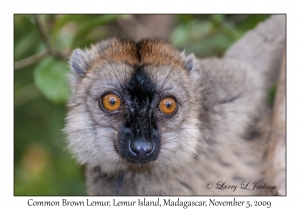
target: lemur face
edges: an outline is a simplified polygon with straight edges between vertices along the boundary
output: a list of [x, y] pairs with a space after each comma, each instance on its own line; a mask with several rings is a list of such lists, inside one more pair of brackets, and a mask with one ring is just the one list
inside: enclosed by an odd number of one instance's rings
[[70, 78], [72, 93], [69, 103], [70, 110], [67, 119], [65, 131], [68, 137], [68, 145], [80, 163], [92, 166], [100, 166], [102, 170], [111, 173], [123, 170], [136, 170], [162, 168], [175, 168], [190, 160], [195, 155], [197, 142], [201, 134], [198, 128], [197, 110], [190, 78], [190, 71], [193, 66], [191, 57], [186, 57], [164, 41], [156, 40], [144, 40], [138, 43], [116, 39], [110, 39], [96, 45], [85, 51], [77, 50], [73, 53], [70, 63], [73, 73]]

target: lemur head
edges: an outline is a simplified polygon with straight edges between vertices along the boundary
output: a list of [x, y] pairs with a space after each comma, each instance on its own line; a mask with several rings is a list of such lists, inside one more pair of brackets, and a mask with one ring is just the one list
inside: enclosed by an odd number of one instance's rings
[[65, 132], [67, 136], [68, 146], [77, 159], [79, 163], [94, 167], [100, 167], [105, 173], [114, 173], [129, 170], [134, 170], [138, 171], [151, 170], [155, 171], [178, 168], [190, 161], [197, 152], [197, 147], [201, 134], [199, 130], [198, 107], [193, 87], [193, 83], [191, 75], [197, 68], [196, 61], [193, 55], [188, 56], [178, 51], [166, 41], [145, 39], [137, 43], [130, 41], [113, 38], [93, 45], [90, 49], [84, 50], [77, 49], [73, 53], [70, 60], [71, 71], [70, 78], [70, 85], [72, 93], [68, 104], [70, 109], [66, 121]]

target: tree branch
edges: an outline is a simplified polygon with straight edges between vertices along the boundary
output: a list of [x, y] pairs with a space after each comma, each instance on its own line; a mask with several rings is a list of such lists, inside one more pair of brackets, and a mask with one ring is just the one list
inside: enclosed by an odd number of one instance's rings
[[48, 51], [45, 51], [41, 52], [37, 54], [21, 60], [20, 61], [16, 61], [14, 64], [14, 70], [17, 70], [33, 64], [37, 62], [42, 59], [48, 55], [49, 55], [49, 52]]
[[37, 15], [32, 15], [33, 18], [37, 27], [39, 33], [46, 47], [49, 52], [52, 52], [52, 49], [49, 43], [48, 38], [44, 30], [44, 29], [41, 24], [40, 20]]
[[286, 178], [285, 173], [286, 167], [285, 163], [286, 159], [286, 65], [285, 52], [284, 55], [280, 75], [276, 95], [274, 108], [273, 113], [272, 125], [271, 130], [270, 141], [268, 147], [267, 163], [266, 178], [272, 183], [269, 183], [276, 186], [276, 190], [268, 193], [274, 193], [270, 195], [286, 195]]
[[48, 55], [53, 55], [60, 58], [65, 59], [69, 58], [67, 57], [69, 56], [61, 52], [53, 51], [53, 50], [49, 42], [49, 40], [40, 21], [40, 20], [37, 15], [32, 15], [33, 18], [40, 35], [46, 48], [46, 51], [41, 52], [37, 54], [16, 62], [14, 64], [14, 70], [17, 70], [33, 64], [37, 62], [42, 59]]

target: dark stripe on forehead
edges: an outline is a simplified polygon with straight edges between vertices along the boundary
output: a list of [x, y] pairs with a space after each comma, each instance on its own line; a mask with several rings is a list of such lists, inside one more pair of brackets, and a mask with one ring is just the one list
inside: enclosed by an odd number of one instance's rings
[[125, 113], [124, 117], [125, 123], [125, 127], [130, 128], [135, 136], [142, 135], [150, 139], [151, 134], [150, 130], [154, 128], [156, 124], [153, 121], [153, 116], [152, 114], [156, 106], [158, 98], [158, 94], [156, 94], [156, 87], [149, 76], [147, 74], [143, 66], [138, 66], [134, 71], [131, 78], [125, 86], [122, 95], [123, 95], [123, 99], [125, 103]]
[[136, 102], [141, 105], [146, 105], [153, 100], [154, 95], [156, 91], [156, 85], [152, 82], [151, 78], [147, 75], [143, 66], [138, 66], [133, 73], [132, 77], [131, 78], [127, 84], [127, 92], [133, 102]]

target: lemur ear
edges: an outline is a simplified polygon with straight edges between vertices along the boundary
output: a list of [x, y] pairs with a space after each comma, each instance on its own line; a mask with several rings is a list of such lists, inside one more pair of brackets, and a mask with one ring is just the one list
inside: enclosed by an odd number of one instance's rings
[[87, 52], [79, 49], [75, 49], [77, 50], [74, 50], [71, 56], [70, 61], [70, 66], [72, 71], [81, 77], [85, 75], [85, 73], [87, 70], [89, 66], [89, 57], [87, 56]]
[[184, 50], [181, 54], [182, 55], [185, 67], [185, 69], [189, 71], [190, 72], [197, 67], [196, 62], [196, 58], [194, 54], [192, 54], [186, 55]]
[[118, 39], [114, 38], [111, 38], [111, 39], [96, 43], [95, 45], [91, 45], [90, 49], [83, 50], [79, 49], [74, 50], [70, 58], [70, 67], [73, 72], [76, 76], [83, 77], [93, 61], [97, 56], [98, 55], [103, 52]]

